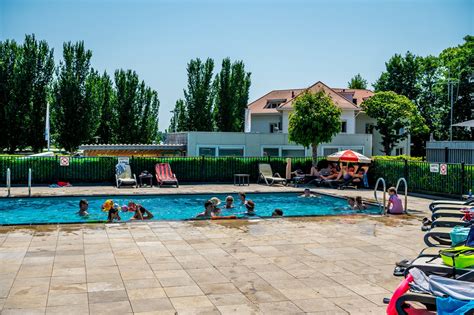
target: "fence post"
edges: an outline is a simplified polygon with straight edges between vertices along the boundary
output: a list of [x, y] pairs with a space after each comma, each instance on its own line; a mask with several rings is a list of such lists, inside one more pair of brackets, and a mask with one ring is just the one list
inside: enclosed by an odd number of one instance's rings
[[204, 181], [207, 179], [204, 179], [204, 175], [206, 174], [205, 169], [205, 157], [203, 154], [201, 157], [201, 172], [200, 181]]
[[404, 159], [404, 176], [405, 180], [409, 181], [408, 180], [408, 176], [409, 172], [408, 171], [408, 160], [406, 159]]
[[445, 147], [445, 163], [449, 163], [449, 148], [447, 147]]
[[464, 160], [461, 164], [461, 200], [462, 198], [462, 197], [465, 192], [464, 185], [465, 187], [465, 165]]

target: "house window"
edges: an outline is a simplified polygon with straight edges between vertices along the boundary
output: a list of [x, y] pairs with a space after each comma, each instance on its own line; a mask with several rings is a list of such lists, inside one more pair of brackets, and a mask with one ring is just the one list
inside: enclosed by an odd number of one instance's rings
[[199, 156], [215, 157], [216, 155], [216, 148], [208, 147], [200, 147], [199, 150]]
[[262, 152], [263, 156], [269, 156], [278, 157], [279, 155], [279, 148], [263, 148]]
[[404, 153], [404, 149], [402, 148], [396, 148], [395, 153], [396, 156], [403, 155]]
[[276, 133], [281, 131], [281, 123], [270, 123], [270, 133]]
[[358, 99], [354, 98], [352, 100], [355, 105], [357, 105], [357, 100]]
[[347, 121], [342, 121], [341, 124], [341, 133], [347, 133]]
[[305, 150], [303, 149], [282, 149], [282, 157], [304, 157], [305, 155]]
[[374, 126], [374, 124], [368, 123], [366, 124], [365, 125], [365, 134], [373, 134]]
[[244, 149], [242, 148], [219, 148], [219, 156], [230, 157], [243, 157], [244, 155]]
[[267, 100], [267, 102], [264, 108], [269, 109], [274, 109], [281, 105], [282, 103], [286, 102], [286, 99], [273, 99], [271, 100]]

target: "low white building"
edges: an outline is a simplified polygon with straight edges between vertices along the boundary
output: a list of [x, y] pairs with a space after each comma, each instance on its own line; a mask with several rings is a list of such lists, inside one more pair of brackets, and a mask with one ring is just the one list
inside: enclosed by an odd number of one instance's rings
[[[288, 141], [288, 127], [289, 117], [293, 109], [292, 105], [295, 98], [306, 90], [313, 92], [324, 91], [341, 110], [341, 132], [334, 137], [330, 143], [323, 143], [318, 146], [318, 155], [323, 156], [345, 149], [351, 149], [367, 156], [378, 155], [383, 155], [380, 134], [373, 128], [375, 121], [364, 113], [360, 107], [361, 103], [373, 95], [372, 91], [361, 89], [351, 89], [331, 88], [319, 81], [307, 88], [300, 89], [274, 90], [264, 95], [248, 105], [248, 109], [246, 113], [245, 132], [190, 132], [174, 134], [169, 134], [166, 143], [177, 143], [186, 145], [186, 155], [191, 156], [271, 156], [289, 157], [311, 156], [311, 149]], [[392, 154], [398, 155], [410, 153], [409, 141], [402, 141], [394, 149]]]

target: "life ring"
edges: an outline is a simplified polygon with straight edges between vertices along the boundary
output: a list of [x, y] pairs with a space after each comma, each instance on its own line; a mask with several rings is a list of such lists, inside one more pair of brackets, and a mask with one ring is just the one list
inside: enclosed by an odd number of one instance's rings
[[236, 219], [238, 218], [234, 215], [229, 215], [231, 216], [217, 216], [211, 217], [211, 220], [219, 220], [232, 219]]
[[387, 315], [398, 315], [398, 313], [396, 309], [396, 303], [399, 297], [400, 298], [406, 292], [408, 291], [409, 287], [409, 283], [413, 281], [413, 277], [410, 273], [399, 285], [395, 290], [391, 298], [390, 299], [389, 305], [387, 307]]

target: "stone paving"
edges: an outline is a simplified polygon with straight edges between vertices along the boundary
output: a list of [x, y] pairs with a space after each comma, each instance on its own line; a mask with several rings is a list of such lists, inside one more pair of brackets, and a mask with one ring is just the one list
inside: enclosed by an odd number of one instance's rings
[[[416, 256], [423, 247], [418, 215], [393, 217], [359, 216], [216, 221], [161, 222], [15, 227], [0, 227], [0, 314], [267, 314], [384, 314], [383, 297], [388, 297], [401, 279], [391, 276], [395, 261]], [[243, 189], [227, 185], [201, 185], [179, 188], [191, 192], [228, 192]], [[421, 214], [429, 200], [410, 197], [411, 208]], [[360, 194], [369, 199], [372, 191], [330, 191], [343, 195]], [[291, 188], [257, 186], [261, 190], [294, 190]], [[85, 187], [79, 194], [97, 191], [97, 187]], [[177, 192], [169, 189], [148, 189], [158, 191]], [[49, 194], [54, 189], [42, 188]], [[257, 190], [251, 186], [246, 190]]]

